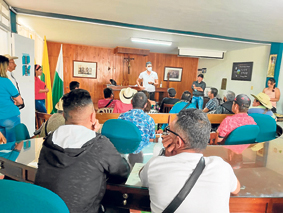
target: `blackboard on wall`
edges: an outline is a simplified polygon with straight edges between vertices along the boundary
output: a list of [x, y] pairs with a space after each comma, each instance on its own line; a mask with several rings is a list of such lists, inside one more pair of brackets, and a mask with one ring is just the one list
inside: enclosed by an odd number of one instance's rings
[[252, 74], [253, 62], [236, 62], [238, 63], [233, 63], [232, 74], [231, 80], [249, 81], [251, 81]]

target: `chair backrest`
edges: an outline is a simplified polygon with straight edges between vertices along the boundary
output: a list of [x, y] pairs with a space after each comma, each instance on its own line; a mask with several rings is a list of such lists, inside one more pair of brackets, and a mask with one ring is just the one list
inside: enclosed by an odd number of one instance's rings
[[16, 141], [31, 139], [30, 138], [29, 132], [25, 124], [21, 123], [19, 124], [18, 125], [14, 127], [14, 131], [16, 136]]
[[1, 193], [6, 196], [2, 196], [1, 201], [1, 212], [24, 212], [35, 213], [39, 212], [44, 213], [58, 212], [63, 213], [68, 213], [69, 211], [66, 205], [62, 199], [56, 194], [49, 190], [39, 186], [28, 183], [14, 181], [8, 180], [0, 180]]
[[113, 108], [100, 108], [102, 109], [98, 109], [97, 112], [98, 113], [112, 113], [113, 112]]
[[126, 154], [133, 153], [138, 147], [141, 141], [141, 133], [137, 126], [132, 123], [129, 121], [118, 119], [112, 119], [105, 122], [102, 128], [101, 134], [107, 137], [111, 141], [118, 151], [118, 152], [122, 154]]
[[249, 114], [249, 116], [253, 117], [254, 121], [256, 122], [260, 129], [260, 131], [256, 139], [256, 142], [262, 142], [272, 140], [276, 138], [276, 123], [275, 119], [268, 115], [264, 114], [263, 114], [251, 113], [253, 114]]
[[255, 142], [258, 134], [260, 130], [258, 126], [256, 125], [245, 125], [237, 128], [230, 133], [225, 140], [224, 144], [227, 145], [231, 145], [246, 144], [250, 144]]
[[36, 129], [39, 129], [45, 121], [47, 121], [52, 115], [50, 114], [38, 112], [34, 113], [36, 114]]
[[175, 104], [164, 104], [164, 113], [169, 113], [172, 108], [174, 105]]

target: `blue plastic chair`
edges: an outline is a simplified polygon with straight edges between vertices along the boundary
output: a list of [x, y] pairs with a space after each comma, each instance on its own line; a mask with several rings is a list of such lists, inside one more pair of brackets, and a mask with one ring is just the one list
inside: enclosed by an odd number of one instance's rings
[[260, 130], [258, 126], [256, 125], [243, 125], [245, 126], [241, 126], [232, 131], [227, 137], [224, 143], [224, 145], [233, 145], [246, 144], [250, 144], [255, 143], [255, 142]]
[[129, 121], [118, 119], [113, 119], [106, 121], [103, 125], [101, 133], [101, 134], [107, 137], [113, 144], [116, 148], [119, 153], [123, 154], [127, 154], [132, 153], [137, 150], [138, 147], [142, 139], [141, 138], [141, 133], [137, 126], [132, 123]]
[[0, 212], [20, 212], [39, 213], [37, 212], [44, 213], [70, 213], [64, 201], [56, 194], [49, 190], [39, 186], [28, 183], [14, 181], [8, 180], [0, 180], [0, 187], [2, 195], [3, 195], [0, 200]]
[[256, 142], [260, 142], [269, 141], [275, 139], [277, 134], [276, 133], [277, 126], [276, 123], [275, 119], [268, 115], [264, 114], [251, 113], [253, 114], [249, 114], [249, 116], [253, 117], [254, 121], [256, 122], [260, 129], [260, 131], [256, 139]]
[[27, 128], [25, 124], [21, 123], [19, 124], [18, 125], [14, 127], [14, 129], [16, 136], [16, 141], [18, 141], [30, 139], [30, 136]]

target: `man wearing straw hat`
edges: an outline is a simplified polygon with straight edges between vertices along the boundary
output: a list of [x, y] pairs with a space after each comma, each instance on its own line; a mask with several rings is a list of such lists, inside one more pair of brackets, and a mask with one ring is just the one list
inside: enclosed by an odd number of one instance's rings
[[249, 108], [248, 113], [249, 114], [255, 113], [262, 114], [270, 115], [272, 118], [276, 119], [276, 117], [271, 110], [272, 108], [272, 104], [270, 100], [270, 97], [266, 94], [261, 92], [257, 95], [250, 94], [255, 98], [254, 100], [251, 108]]
[[123, 113], [128, 111], [132, 109], [133, 109], [133, 107], [131, 103], [131, 101], [135, 93], [137, 93], [137, 90], [132, 89], [128, 87], [129, 88], [125, 88], [120, 91], [119, 96], [120, 100], [116, 101], [113, 111], [113, 113]]

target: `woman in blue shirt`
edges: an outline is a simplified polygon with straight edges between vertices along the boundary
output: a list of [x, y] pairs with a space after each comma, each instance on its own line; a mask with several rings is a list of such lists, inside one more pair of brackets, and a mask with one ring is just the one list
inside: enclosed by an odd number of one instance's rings
[[20, 123], [20, 112], [17, 106], [15, 105], [23, 104], [23, 102], [21, 96], [20, 96], [18, 91], [11, 81], [8, 78], [6, 74], [7, 69], [9, 64], [9, 59], [3, 56], [0, 56], [0, 131], [3, 133], [7, 140], [7, 142], [14, 142], [16, 139], [15, 134], [13, 128]]

